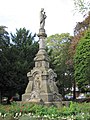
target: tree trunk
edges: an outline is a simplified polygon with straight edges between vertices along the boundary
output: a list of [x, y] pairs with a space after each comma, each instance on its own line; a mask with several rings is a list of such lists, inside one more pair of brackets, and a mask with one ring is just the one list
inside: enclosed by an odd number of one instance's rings
[[73, 98], [75, 101], [76, 97], [76, 84], [74, 79], [73, 90]]

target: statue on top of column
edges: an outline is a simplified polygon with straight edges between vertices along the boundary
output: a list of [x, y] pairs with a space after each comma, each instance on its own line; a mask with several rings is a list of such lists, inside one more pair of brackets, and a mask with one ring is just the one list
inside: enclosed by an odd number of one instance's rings
[[44, 11], [44, 8], [41, 8], [40, 15], [40, 28], [43, 29], [44, 29], [45, 24], [45, 20], [47, 16], [46, 15]]

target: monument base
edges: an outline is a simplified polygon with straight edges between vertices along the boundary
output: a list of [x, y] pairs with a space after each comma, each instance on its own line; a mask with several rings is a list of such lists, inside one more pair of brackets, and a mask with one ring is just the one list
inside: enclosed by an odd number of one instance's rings
[[30, 93], [26, 93], [22, 95], [22, 101], [33, 102], [38, 102], [42, 101], [45, 102], [43, 101], [48, 102], [52, 102], [53, 100], [53, 94], [51, 93], [42, 93], [38, 95], [40, 96], [35, 96], [32, 98], [31, 99]]
[[65, 106], [69, 106], [71, 101], [58, 101], [48, 102], [44, 102], [39, 99], [35, 100], [37, 99], [32, 99], [34, 100], [26, 101], [21, 101], [17, 103], [22, 104], [31, 104], [44, 105], [50, 107], [50, 106], [54, 106], [58, 108]]

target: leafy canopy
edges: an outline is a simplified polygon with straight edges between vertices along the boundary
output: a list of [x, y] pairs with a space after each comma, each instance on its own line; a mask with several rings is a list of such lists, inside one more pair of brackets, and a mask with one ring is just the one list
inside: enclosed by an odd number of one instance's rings
[[[66, 63], [69, 58], [68, 49], [71, 41], [71, 37], [69, 33], [61, 33], [63, 34], [58, 34], [52, 35], [47, 38], [48, 53], [50, 57], [51, 62], [50, 60], [51, 69], [52, 67], [57, 74], [57, 82], [59, 89], [59, 90], [63, 95], [64, 93], [64, 89], [68, 87], [71, 87], [71, 83], [69, 80], [71, 79], [69, 79], [70, 77], [70, 73], [69, 71]], [[64, 75], [68, 74], [67, 75], [67, 76]], [[70, 83], [70, 84], [66, 84], [69, 83]]]
[[90, 29], [88, 29], [85, 33], [84, 37], [81, 38], [77, 46], [76, 51], [74, 58], [75, 73], [75, 79], [78, 84], [79, 88], [81, 88], [81, 90], [85, 90], [87, 85], [90, 85], [90, 72], [89, 74], [90, 66]]

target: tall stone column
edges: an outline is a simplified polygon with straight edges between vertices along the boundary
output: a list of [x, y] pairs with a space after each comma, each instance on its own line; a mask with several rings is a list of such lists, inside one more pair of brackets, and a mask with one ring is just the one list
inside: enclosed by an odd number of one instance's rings
[[40, 29], [39, 32], [39, 34], [37, 34], [39, 38], [39, 50], [42, 49], [46, 50], [44, 49], [46, 49], [45, 40], [46, 36], [47, 36], [45, 32], [45, 30]]

